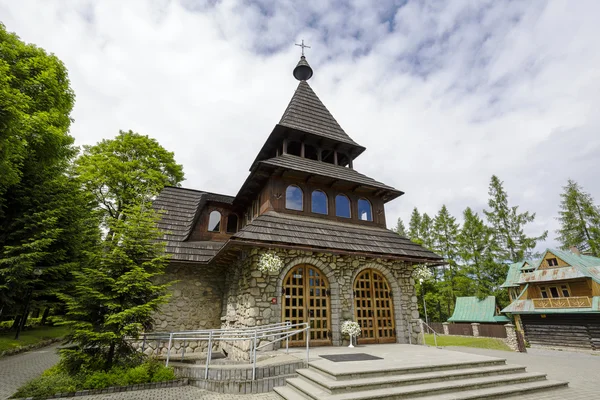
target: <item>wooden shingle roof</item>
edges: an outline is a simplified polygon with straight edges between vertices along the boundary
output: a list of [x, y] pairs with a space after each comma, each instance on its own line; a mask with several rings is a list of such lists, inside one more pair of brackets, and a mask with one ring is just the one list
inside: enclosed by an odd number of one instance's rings
[[284, 154], [277, 157], [272, 158], [259, 162], [261, 164], [284, 168], [288, 170], [293, 170], [330, 178], [351, 183], [355, 183], [374, 188], [385, 189], [391, 192], [395, 192], [401, 196], [403, 192], [377, 181], [350, 168], [322, 162], [288, 154]]
[[279, 125], [309, 133], [326, 138], [356, 146], [360, 146], [348, 136], [325, 106], [320, 100], [306, 81], [301, 81], [298, 86], [293, 96], [280, 121]]
[[387, 229], [326, 220], [303, 216], [279, 213], [273, 210], [259, 216], [232, 237], [232, 241], [242, 241], [261, 242], [275, 245], [279, 244], [286, 245], [306, 246], [314, 249], [335, 250], [350, 252], [367, 253], [374, 256], [391, 256], [426, 262], [439, 262], [443, 259], [436, 254], [409, 240]]
[[229, 196], [176, 187], [165, 187], [153, 203], [154, 208], [161, 213], [161, 218], [157, 225], [160, 230], [164, 232], [162, 239], [167, 243], [166, 252], [172, 255], [170, 260], [192, 262], [208, 262], [224, 244], [224, 242], [203, 241], [187, 242], [200, 212], [208, 200], [229, 204], [233, 203], [233, 197]]

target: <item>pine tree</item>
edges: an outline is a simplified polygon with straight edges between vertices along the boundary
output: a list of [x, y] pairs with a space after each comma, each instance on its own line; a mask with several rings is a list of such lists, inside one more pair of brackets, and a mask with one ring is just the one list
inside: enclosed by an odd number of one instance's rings
[[397, 234], [403, 237], [407, 237], [407, 234], [405, 226], [401, 218], [399, 217], [397, 221], [397, 224], [395, 229], [394, 230]]
[[588, 251], [596, 257], [600, 256], [600, 208], [596, 206], [592, 197], [589, 193], [584, 192], [582, 187], [572, 180], [568, 180], [567, 185], [563, 187], [564, 191], [561, 195], [561, 200], [558, 220], [560, 221], [561, 227], [557, 232], [559, 235], [557, 239], [565, 250], [573, 246], [582, 251]]
[[443, 288], [447, 301], [446, 308], [449, 316], [454, 306], [455, 298], [455, 280], [457, 273], [457, 238], [459, 226], [454, 217], [449, 212], [444, 204], [434, 219], [434, 230], [433, 234], [434, 242], [434, 250], [445, 259], [446, 264], [444, 267], [444, 283]]
[[471, 289], [464, 293], [475, 293], [478, 298], [482, 299], [489, 295], [494, 295], [505, 277], [505, 266], [495, 262], [497, 248], [492, 229], [486, 226], [481, 218], [468, 207], [463, 214], [465, 220], [458, 236], [458, 252], [465, 265], [462, 267], [465, 276], [469, 278]]
[[423, 213], [421, 217], [420, 232], [421, 235], [422, 245], [430, 250], [434, 248], [433, 222], [433, 220], [429, 217], [427, 213]]
[[158, 241], [162, 234], [156, 226], [157, 216], [153, 210], [137, 206], [122, 210], [125, 218], [108, 220], [109, 228], [113, 234], [111, 240], [106, 240], [101, 250], [91, 256], [91, 263], [75, 274], [76, 278], [76, 287], [71, 294], [61, 296], [67, 305], [67, 317], [74, 332], [67, 338], [79, 346], [75, 349], [62, 350], [64, 364], [71, 373], [81, 368], [96, 369], [110, 369], [113, 365], [126, 363], [135, 352], [126, 336], [137, 337], [141, 331], [152, 329], [153, 315], [168, 298], [166, 291], [168, 285], [155, 283], [157, 275], [162, 274], [167, 262], [164, 243]]
[[409, 227], [408, 236], [412, 241], [417, 243], [421, 243], [421, 237], [420, 233], [421, 223], [421, 217], [417, 208], [415, 207], [412, 212], [411, 217], [409, 223]]
[[531, 252], [536, 246], [537, 242], [545, 240], [547, 236], [547, 231], [536, 237], [529, 237], [524, 232], [524, 227], [535, 220], [535, 213], [530, 214], [529, 212], [519, 213], [518, 206], [509, 207], [508, 196], [503, 187], [503, 182], [499, 178], [494, 175], [491, 179], [489, 190], [490, 197], [488, 202], [489, 210], [484, 210], [484, 213], [490, 226], [493, 228], [496, 242], [499, 247], [499, 258], [498, 262], [508, 263], [512, 263], [520, 261], [529, 256]]

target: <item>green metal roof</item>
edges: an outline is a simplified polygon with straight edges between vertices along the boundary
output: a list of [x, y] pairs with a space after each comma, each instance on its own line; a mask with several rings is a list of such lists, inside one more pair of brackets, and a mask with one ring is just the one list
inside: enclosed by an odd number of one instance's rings
[[526, 263], [523, 261], [514, 263], [509, 266], [507, 277], [504, 283], [500, 287], [506, 288], [513, 287], [519, 287], [519, 280], [521, 271], [521, 267]]
[[496, 300], [494, 296], [489, 296], [481, 301], [476, 297], [458, 297], [452, 317], [447, 320], [450, 322], [468, 322], [487, 323], [510, 322], [508, 318], [504, 316], [496, 316]]
[[523, 314], [556, 314], [589, 313], [595, 313], [600, 312], [600, 295], [592, 298], [592, 308], [550, 308], [536, 309], [533, 304], [533, 300], [518, 300], [514, 301], [508, 306], [501, 311], [502, 313]]

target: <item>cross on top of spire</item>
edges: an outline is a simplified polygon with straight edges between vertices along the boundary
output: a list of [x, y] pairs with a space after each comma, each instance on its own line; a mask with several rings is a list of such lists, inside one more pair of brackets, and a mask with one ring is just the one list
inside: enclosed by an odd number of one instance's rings
[[304, 44], [304, 40], [302, 38], [301, 44], [296, 44], [294, 45], [298, 46], [302, 48], [302, 55], [304, 58], [304, 49], [307, 48], [312, 48], [309, 46]]

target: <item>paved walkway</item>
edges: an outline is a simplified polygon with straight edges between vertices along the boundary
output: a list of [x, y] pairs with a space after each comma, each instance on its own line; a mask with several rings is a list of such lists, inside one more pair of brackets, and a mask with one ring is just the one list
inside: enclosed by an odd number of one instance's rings
[[549, 380], [569, 381], [569, 388], [568, 388], [522, 396], [518, 396], [519, 400], [588, 400], [600, 398], [600, 355], [563, 351], [536, 349], [527, 349], [528, 353], [522, 353], [462, 347], [446, 347], [445, 349], [466, 353], [496, 357], [506, 359], [508, 363], [526, 366], [528, 372], [537, 372], [546, 373]]
[[189, 386], [175, 388], [163, 389], [143, 390], [137, 391], [98, 395], [77, 397], [77, 399], [84, 400], [282, 400], [279, 396], [273, 392], [269, 393], [252, 395], [236, 395], [215, 393]]
[[6, 357], [0, 359], [0, 399], [5, 399], [9, 397], [22, 385], [28, 381], [38, 376], [45, 370], [51, 367], [58, 362], [57, 345], [42, 348], [28, 352]]

